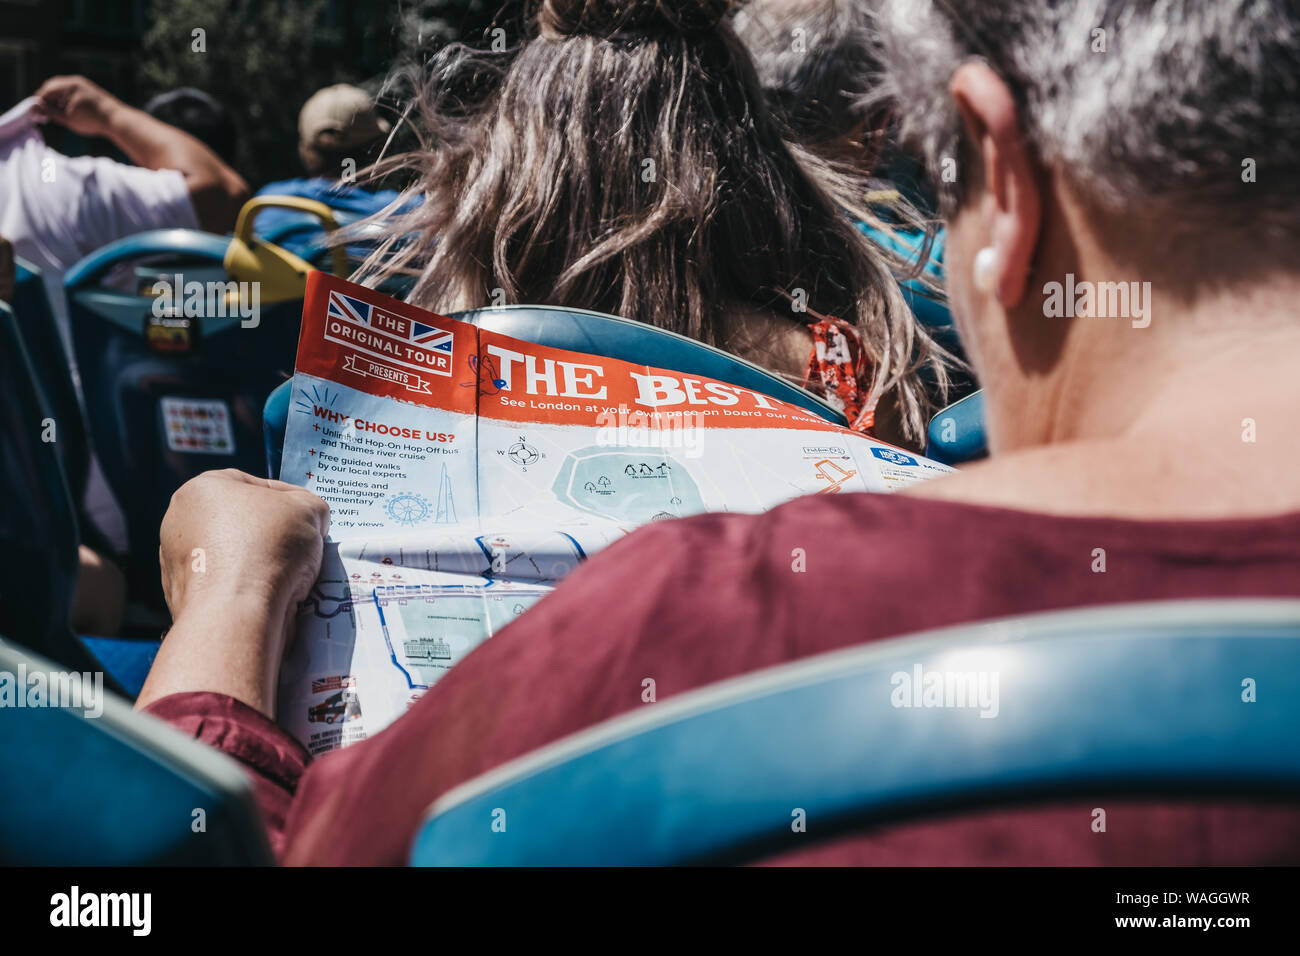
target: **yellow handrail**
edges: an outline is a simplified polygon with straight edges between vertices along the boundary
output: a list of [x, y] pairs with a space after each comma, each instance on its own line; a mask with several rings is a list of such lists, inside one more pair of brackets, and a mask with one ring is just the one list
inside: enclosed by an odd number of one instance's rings
[[[298, 196], [256, 196], [243, 205], [237, 218], [234, 235], [223, 262], [227, 274], [238, 281], [259, 281], [261, 301], [269, 303], [303, 298], [307, 274], [315, 269], [311, 263], [277, 245], [257, 238], [253, 231], [255, 220], [261, 211], [268, 208], [282, 208], [309, 214], [319, 218], [327, 231], [337, 230], [339, 225], [330, 207], [318, 201]], [[350, 273], [346, 251], [343, 247], [337, 246], [330, 250], [334, 275], [346, 278]]]

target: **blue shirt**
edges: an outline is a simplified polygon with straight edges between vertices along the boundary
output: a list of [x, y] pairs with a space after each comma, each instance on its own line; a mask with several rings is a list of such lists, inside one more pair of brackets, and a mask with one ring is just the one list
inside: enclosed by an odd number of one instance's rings
[[[320, 201], [337, 212], [341, 226], [381, 211], [399, 198], [399, 193], [392, 189], [369, 191], [359, 186], [321, 177], [301, 177], [267, 184], [258, 191], [257, 196], [292, 196]], [[284, 209], [268, 209], [258, 215], [256, 222], [257, 235], [309, 260], [321, 252], [325, 230], [320, 221], [310, 214]], [[349, 253], [357, 259], [365, 256], [365, 248], [349, 247]]]

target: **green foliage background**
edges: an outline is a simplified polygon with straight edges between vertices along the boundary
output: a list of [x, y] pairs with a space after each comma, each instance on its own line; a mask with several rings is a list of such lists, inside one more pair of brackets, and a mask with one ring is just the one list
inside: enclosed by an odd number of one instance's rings
[[[182, 86], [194, 86], [216, 97], [230, 110], [238, 129], [237, 168], [255, 189], [266, 182], [300, 174], [297, 152], [297, 115], [302, 103], [319, 88], [339, 82], [356, 83], [374, 94], [395, 67], [451, 41], [479, 43], [490, 26], [518, 13], [516, 0], [151, 0], [146, 32], [142, 38], [139, 77], [145, 97]], [[194, 52], [194, 29], [205, 30], [206, 52]]]

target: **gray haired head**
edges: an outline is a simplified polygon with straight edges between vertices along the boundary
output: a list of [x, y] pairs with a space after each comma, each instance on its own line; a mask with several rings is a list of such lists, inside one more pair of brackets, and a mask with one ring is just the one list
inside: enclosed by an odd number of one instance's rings
[[[947, 88], [954, 71], [966, 60], [982, 59], [1004, 79], [1018, 104], [1023, 132], [1043, 163], [1061, 170], [1078, 193], [1104, 211], [1158, 217], [1172, 226], [1269, 227], [1293, 238], [1300, 233], [1300, 176], [1296, 175], [1300, 144], [1300, 10], [1293, 0], [886, 0], [878, 11], [884, 74], [873, 95], [898, 103], [903, 140], [924, 155], [948, 215], [962, 202], [975, 158], [961, 153], [961, 123]], [[957, 161], [955, 182], [938, 175], [946, 159]]]

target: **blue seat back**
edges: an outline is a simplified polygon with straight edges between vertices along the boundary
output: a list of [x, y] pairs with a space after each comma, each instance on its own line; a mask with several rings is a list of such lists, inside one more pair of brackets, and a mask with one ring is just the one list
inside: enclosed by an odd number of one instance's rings
[[[827, 654], [690, 692], [604, 723], [459, 786], [436, 801], [412, 848], [414, 864], [577, 865], [737, 862], [923, 814], [1089, 795], [1300, 797], [1300, 601], [1223, 600], [1139, 604], [1037, 615], [952, 628]], [[925, 706], [934, 674], [943, 690], [938, 700], [961, 703], [955, 688], [966, 687], [973, 706]], [[792, 826], [802, 810], [807, 832]]]
[[[86, 865], [263, 864], [272, 859], [243, 768], [221, 753], [197, 743], [153, 717], [138, 713], [110, 693], [85, 695], [93, 680], [78, 684], [80, 700], [59, 699], [65, 706], [0, 706], [0, 753], [4, 754], [5, 772], [0, 774], [0, 865]], [[0, 639], [0, 671], [22, 682], [23, 693], [30, 695], [34, 674], [60, 674], [59, 664], [26, 654]], [[74, 681], [46, 680], [49, 686], [71, 687]]]
[[18, 258], [16, 262], [16, 287], [11, 305], [27, 349], [37, 386], [44, 402], [56, 424], [56, 447], [74, 503], [82, 500], [89, 469], [89, 441], [72, 377], [70, 359], [52, 311], [42, 275], [35, 266]]
[[[711, 378], [761, 393], [805, 409], [837, 425], [847, 425], [844, 415], [816, 396], [739, 357], [681, 335], [627, 319], [584, 310], [550, 306], [516, 305], [466, 311], [452, 316], [488, 330], [552, 348], [574, 351]], [[268, 476], [278, 476], [291, 389], [287, 383], [268, 402], [264, 410]]]
[[926, 456], [946, 464], [954, 465], [984, 458], [988, 455], [985, 419], [985, 406], [982, 391], [977, 391], [941, 410], [931, 420], [928, 427]]
[[[960, 354], [960, 344], [956, 337], [950, 310], [946, 301], [926, 287], [926, 283], [915, 279], [902, 281], [900, 288], [907, 303], [920, 323], [947, 348]], [[896, 226], [890, 231], [858, 221], [857, 227], [874, 242], [907, 261], [917, 262], [925, 241], [925, 233]], [[942, 286], [944, 278], [943, 259], [946, 242], [946, 232], [942, 229], [934, 236], [928, 258], [922, 270], [925, 279], [934, 285]]]
[[39, 388], [14, 316], [9, 307], [0, 302], [0, 492], [5, 504], [0, 509], [0, 634], [62, 661], [79, 660], [79, 653], [68, 632], [67, 617], [76, 584], [78, 532], [74, 509], [54, 442], [43, 441], [53, 415]]
[[77, 640], [93, 658], [98, 668], [102, 670], [116, 692], [132, 700], [139, 696], [162, 642], [151, 637], [104, 637], [89, 635], [78, 635]]
[[[263, 304], [256, 326], [243, 328], [239, 315], [203, 314], [187, 318], [188, 328], [164, 328], [173, 317], [155, 315], [154, 278], [166, 278], [169, 283], [220, 280], [229, 238], [180, 229], [147, 232], [110, 244], [77, 264], [66, 277], [73, 341], [84, 392], [91, 438], [108, 482], [125, 513], [129, 548], [126, 565], [133, 595], [156, 603], [158, 527], [173, 492], [188, 479], [205, 470], [233, 467], [256, 473], [264, 460], [259, 418], [267, 395], [293, 371], [302, 300]], [[127, 274], [125, 290], [110, 283], [113, 275]]]
[[263, 412], [263, 434], [266, 476], [272, 478], [278, 478], [283, 455], [283, 448], [292, 393], [293, 382], [291, 378], [275, 388], [264, 403]]
[[[11, 310], [0, 302], [0, 496], [6, 504], [0, 510], [0, 633], [66, 666], [81, 669], [101, 669], [98, 649], [71, 634], [68, 621], [78, 576], [79, 525], [57, 448], [65, 432], [47, 430], [55, 417], [29, 361], [26, 344]], [[123, 668], [113, 667], [106, 677], [110, 688], [121, 692]], [[125, 676], [143, 682], [138, 661], [134, 672]], [[57, 441], [43, 440], [52, 434]]]

